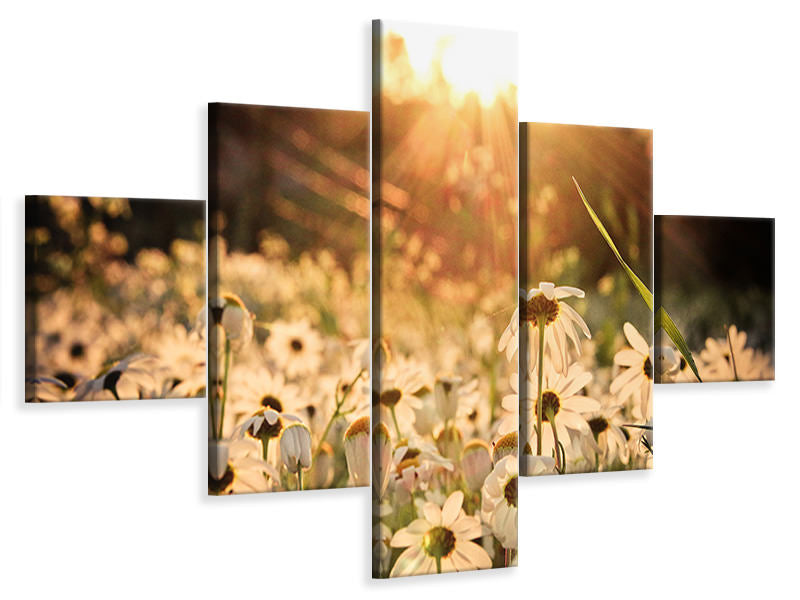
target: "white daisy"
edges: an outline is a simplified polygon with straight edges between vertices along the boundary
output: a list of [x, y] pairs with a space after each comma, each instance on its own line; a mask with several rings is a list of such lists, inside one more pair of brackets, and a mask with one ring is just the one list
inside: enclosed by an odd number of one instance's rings
[[310, 431], [305, 425], [299, 422], [295, 422], [284, 428], [280, 436], [280, 443], [281, 457], [285, 466], [289, 472], [297, 474], [297, 482], [298, 490], [302, 490], [303, 486], [302, 479], [302, 470], [308, 470], [311, 466], [312, 459], [311, 450], [312, 441]]
[[390, 363], [382, 373], [381, 390], [378, 400], [380, 405], [381, 421], [385, 423], [392, 423], [399, 438], [413, 425], [416, 417], [415, 410], [422, 408], [422, 401], [414, 394], [425, 386], [419, 371], [411, 364]]
[[518, 462], [516, 456], [507, 456], [498, 462], [486, 479], [481, 491], [482, 500], [481, 509], [481, 517], [504, 548], [509, 549], [517, 549], [517, 528], [518, 512], [517, 507], [518, 485]]
[[703, 381], [746, 381], [772, 379], [774, 378], [770, 355], [747, 347], [747, 333], [739, 330], [735, 325], [731, 325], [727, 332], [727, 338], [723, 339], [707, 338], [705, 347], [700, 353], [700, 359], [704, 362]]
[[497, 351], [504, 352], [510, 362], [518, 349], [519, 341], [519, 323], [523, 322], [528, 324], [529, 366], [536, 368], [538, 364], [540, 326], [544, 328], [544, 348], [557, 371], [565, 374], [573, 356], [578, 358], [581, 353], [580, 332], [587, 338], [592, 338], [588, 327], [581, 316], [568, 304], [560, 300], [570, 297], [584, 298], [585, 292], [577, 288], [566, 286], [557, 286], [549, 282], [540, 282], [539, 287], [530, 289], [523, 299], [521, 295], [522, 311], [518, 307], [500, 338]]
[[349, 473], [354, 486], [365, 486], [369, 484], [370, 470], [370, 416], [362, 416], [351, 423], [344, 435], [344, 450]]
[[617, 461], [627, 465], [630, 457], [628, 442], [628, 438], [622, 428], [622, 405], [613, 403], [613, 397], [608, 397], [609, 402], [596, 411], [585, 415], [593, 436], [582, 438], [584, 454], [590, 457], [596, 454], [599, 462], [597, 469], [599, 471], [611, 466]]
[[480, 521], [477, 517], [467, 516], [462, 507], [464, 497], [462, 492], [456, 491], [448, 497], [442, 508], [432, 502], [427, 502], [423, 509], [423, 517], [415, 520], [395, 533], [391, 541], [391, 546], [395, 548], [406, 548], [396, 561], [390, 573], [391, 577], [482, 569], [491, 568], [491, 559], [483, 548], [471, 540], [481, 537], [482, 529]]
[[272, 491], [280, 480], [278, 471], [272, 466], [259, 458], [260, 451], [257, 444], [252, 440], [224, 440], [220, 441], [209, 441], [208, 450], [208, 486], [209, 494], [220, 495], [235, 493], [251, 493]]
[[269, 329], [269, 336], [266, 342], [266, 349], [268, 354], [285, 373], [288, 379], [315, 374], [319, 371], [322, 360], [323, 341], [318, 332], [312, 328], [307, 319], [290, 323], [280, 321], [273, 322]]
[[129, 399], [137, 399], [143, 397], [149, 397], [149, 392], [153, 386], [152, 370], [155, 364], [155, 358], [145, 354], [138, 353], [129, 356], [112, 365], [109, 369], [94, 379], [83, 382], [76, 387], [74, 401], [88, 400]]
[[610, 392], [618, 396], [619, 400], [624, 402], [631, 398], [633, 402], [633, 415], [638, 419], [644, 421], [652, 418], [653, 368], [653, 360], [651, 352], [651, 347], [631, 323], [626, 322], [623, 327], [624, 333], [631, 347], [621, 350], [614, 355], [614, 363], [625, 368], [611, 383]]
[[252, 314], [247, 308], [242, 300], [236, 294], [227, 293], [209, 300], [209, 308], [204, 307], [198, 317], [197, 329], [204, 330], [207, 324], [206, 310], [210, 311], [212, 319], [211, 325], [221, 325], [233, 351], [238, 353], [252, 340], [254, 331], [254, 319]]
[[[567, 451], [571, 445], [571, 432], [581, 435], [591, 435], [591, 430], [583, 414], [600, 409], [599, 401], [581, 394], [582, 389], [592, 380], [592, 374], [585, 371], [579, 363], [575, 363], [569, 367], [566, 376], [550, 368], [545, 368], [543, 376], [542, 409], [542, 456], [555, 456], [555, 435]], [[538, 405], [538, 391], [537, 397], [527, 404], [527, 419], [531, 444], [535, 447], [537, 435], [536, 428]]]

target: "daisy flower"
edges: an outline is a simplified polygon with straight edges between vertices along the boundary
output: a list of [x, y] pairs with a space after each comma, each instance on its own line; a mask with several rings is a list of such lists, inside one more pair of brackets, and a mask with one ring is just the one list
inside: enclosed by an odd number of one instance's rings
[[612, 381], [610, 388], [611, 394], [617, 395], [620, 401], [625, 401], [630, 398], [634, 401], [633, 413], [636, 418], [643, 421], [652, 418], [653, 368], [653, 361], [650, 347], [644, 338], [631, 323], [626, 322], [623, 327], [624, 333], [631, 347], [618, 351], [614, 357], [614, 362], [625, 369]]
[[[210, 300], [208, 309], [211, 314], [211, 325], [221, 325], [234, 352], [239, 352], [252, 340], [254, 331], [254, 319], [252, 314], [247, 308], [242, 300], [235, 294], [228, 293]], [[198, 317], [196, 328], [201, 331], [205, 329], [207, 322], [206, 307], [204, 307]]]
[[462, 452], [461, 461], [461, 467], [464, 479], [468, 489], [473, 492], [479, 491], [487, 477], [493, 468], [491, 454], [488, 444], [484, 441], [480, 439], [473, 439], [466, 444]]
[[312, 459], [311, 450], [312, 441], [310, 431], [305, 425], [300, 422], [295, 422], [284, 428], [280, 436], [280, 443], [281, 457], [285, 466], [289, 472], [297, 474], [298, 490], [302, 490], [302, 470], [308, 470], [311, 466]]
[[396, 480], [405, 490], [411, 493], [418, 488], [425, 490], [433, 477], [438, 470], [454, 471], [454, 466], [452, 462], [439, 454], [437, 446], [418, 437], [414, 437], [407, 441], [403, 440], [394, 451], [393, 458], [397, 475]]
[[480, 520], [473, 516], [467, 516], [462, 507], [464, 497], [462, 491], [456, 491], [449, 496], [441, 508], [433, 502], [426, 502], [423, 508], [423, 517], [414, 520], [409, 525], [395, 532], [391, 540], [391, 546], [395, 548], [406, 548], [398, 558], [390, 572], [391, 577], [483, 569], [491, 568], [491, 559], [483, 548], [471, 540], [481, 537], [482, 531]]
[[518, 484], [518, 462], [516, 456], [507, 456], [498, 462], [486, 479], [481, 491], [482, 502], [481, 507], [481, 517], [504, 548], [509, 549], [517, 549], [517, 529], [518, 513], [517, 506]]
[[25, 378], [25, 402], [54, 402], [66, 400], [65, 392], [69, 387], [61, 380], [57, 378], [43, 376], [39, 377]]
[[318, 332], [313, 329], [307, 319], [291, 323], [280, 321], [274, 322], [270, 327], [270, 333], [266, 343], [266, 349], [269, 355], [284, 372], [289, 379], [315, 374], [319, 371], [322, 360], [323, 342]]
[[571, 297], [583, 298], [585, 294], [583, 290], [567, 286], [557, 286], [549, 282], [540, 282], [539, 287], [530, 289], [523, 298], [524, 291], [520, 290], [522, 307], [516, 309], [498, 344], [498, 351], [505, 351], [507, 359], [511, 361], [518, 349], [519, 341], [519, 323], [523, 322], [528, 324], [529, 365], [536, 366], [538, 362], [540, 326], [544, 328], [544, 349], [548, 354], [556, 370], [565, 375], [570, 363], [570, 356], [580, 357], [581, 352], [580, 333], [590, 340], [591, 334], [588, 327], [581, 316], [568, 304], [561, 300]]
[[252, 414], [256, 411], [263, 408], [270, 408], [279, 413], [284, 413], [299, 416], [300, 405], [298, 385], [287, 383], [283, 373], [274, 372], [263, 366], [253, 366], [249, 364], [241, 364], [233, 367], [230, 374], [229, 391], [229, 400], [225, 409], [232, 417], [234, 422], [239, 422], [241, 418]]
[[280, 480], [278, 472], [274, 467], [258, 457], [259, 450], [256, 444], [251, 440], [223, 440], [208, 442], [208, 484], [209, 494], [220, 495], [235, 493], [251, 493], [271, 491]]
[[344, 435], [344, 448], [348, 471], [354, 486], [364, 486], [369, 484], [370, 470], [370, 416], [362, 416], [351, 423]]
[[[569, 367], [566, 376], [550, 368], [546, 368], [543, 374], [542, 413], [542, 455], [549, 456], [555, 454], [555, 444], [554, 429], [559, 441], [567, 450], [571, 445], [571, 432], [581, 435], [591, 435], [591, 430], [583, 414], [600, 409], [599, 401], [581, 394], [582, 389], [591, 382], [592, 376], [580, 364], [575, 363]], [[527, 404], [527, 420], [530, 433], [529, 438], [533, 444], [537, 436], [536, 425], [538, 406], [538, 392], [537, 397]]]
[[118, 362], [102, 374], [95, 378], [84, 382], [78, 385], [75, 390], [74, 401], [91, 400], [105, 400], [113, 398], [117, 400], [126, 399], [136, 399], [147, 396], [147, 391], [152, 389], [153, 379], [151, 373], [156, 358], [144, 354], [138, 353], [129, 356]]
[[707, 338], [705, 347], [700, 353], [700, 358], [705, 364], [703, 375], [703, 381], [744, 381], [772, 379], [774, 374], [771, 368], [771, 359], [769, 355], [747, 347], [747, 333], [739, 330], [735, 325], [731, 325], [727, 332], [727, 338], [723, 339]]
[[622, 405], [610, 403], [602, 406], [599, 410], [585, 415], [593, 436], [582, 438], [584, 454], [590, 456], [595, 452], [601, 464], [598, 464], [598, 471], [603, 470], [602, 465], [612, 466], [618, 460], [623, 464], [627, 464], [630, 459], [628, 441], [628, 437], [620, 425], [622, 424]]
[[414, 394], [423, 387], [423, 382], [419, 373], [411, 364], [393, 364], [388, 366], [382, 374], [382, 389], [378, 398], [381, 414], [381, 421], [393, 424], [398, 437], [402, 437], [403, 433], [415, 423], [415, 410], [422, 408], [422, 401]]

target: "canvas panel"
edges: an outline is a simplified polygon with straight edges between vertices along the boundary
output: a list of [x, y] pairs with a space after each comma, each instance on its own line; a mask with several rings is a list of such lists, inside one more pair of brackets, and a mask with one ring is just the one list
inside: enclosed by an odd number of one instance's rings
[[656, 372], [656, 383], [683, 383], [774, 380], [775, 316], [775, 223], [774, 219], [667, 215], [656, 215], [655, 220], [655, 249], [656, 305], [667, 311], [686, 344], [684, 351], [662, 329], [656, 336], [661, 366]]
[[652, 134], [650, 130], [522, 122], [520, 131], [521, 265], [521, 312], [508, 325], [509, 341], [505, 352], [516, 351], [515, 333], [520, 334], [522, 353], [520, 379], [523, 450], [521, 466], [527, 476], [650, 468], [652, 461], [653, 322], [652, 301]]
[[511, 566], [517, 563], [517, 413], [505, 409], [504, 399], [512, 394], [516, 368], [496, 346], [516, 305], [517, 159], [516, 35], [511, 33], [380, 21], [373, 24], [373, 230], [373, 452], [373, 576], [380, 578]]
[[368, 249], [368, 114], [364, 112], [229, 104], [209, 105], [209, 213], [210, 217], [209, 318], [210, 361], [209, 378], [209, 494], [220, 494], [333, 488], [367, 485], [369, 476], [368, 335], [369, 296]]
[[205, 344], [195, 323], [205, 297], [205, 205], [204, 201], [54, 196], [26, 196], [26, 402], [117, 400], [203, 396], [205, 389]]

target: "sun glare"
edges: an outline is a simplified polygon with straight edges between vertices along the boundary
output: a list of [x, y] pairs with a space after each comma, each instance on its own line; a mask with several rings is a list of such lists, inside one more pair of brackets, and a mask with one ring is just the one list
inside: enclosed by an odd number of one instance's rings
[[459, 30], [442, 35], [440, 31], [433, 33], [424, 28], [407, 27], [395, 32], [404, 38], [409, 63], [418, 81], [422, 83], [430, 83], [439, 72], [451, 88], [451, 101], [456, 105], [460, 105], [468, 94], [475, 92], [483, 106], [490, 106], [498, 95], [508, 90], [516, 79], [517, 65], [515, 60], [509, 60], [509, 56], [516, 56], [516, 38], [506, 32], [481, 31], [477, 32]]

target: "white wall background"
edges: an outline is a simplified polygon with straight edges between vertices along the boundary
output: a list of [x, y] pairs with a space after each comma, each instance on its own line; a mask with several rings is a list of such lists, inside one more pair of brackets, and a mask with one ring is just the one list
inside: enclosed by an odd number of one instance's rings
[[[786, 4], [591, 2], [460, 2], [456, 11], [429, 1], [333, 3], [139, 2], [28, 2], [0, 7], [0, 218], [2, 309], [8, 340], [2, 346], [0, 412], [1, 579], [3, 597], [79, 597], [83, 598], [200, 597], [359, 596], [377, 593], [386, 598], [429, 593], [497, 598], [515, 593], [544, 598], [784, 594], [797, 587], [799, 395], [795, 378], [799, 353], [794, 322], [798, 295], [798, 108], [796, 11]], [[657, 455], [655, 472], [526, 480], [521, 488], [520, 569], [380, 583], [369, 581], [369, 497], [363, 490], [213, 499], [205, 497], [205, 404], [195, 401], [48, 406], [23, 404], [23, 195], [28, 194], [78, 194], [176, 198], [206, 198], [206, 102], [221, 101], [369, 109], [369, 19], [377, 17], [510, 29], [520, 31], [520, 119], [655, 128], [655, 212], [777, 217], [777, 383], [659, 387], [656, 394]]]

